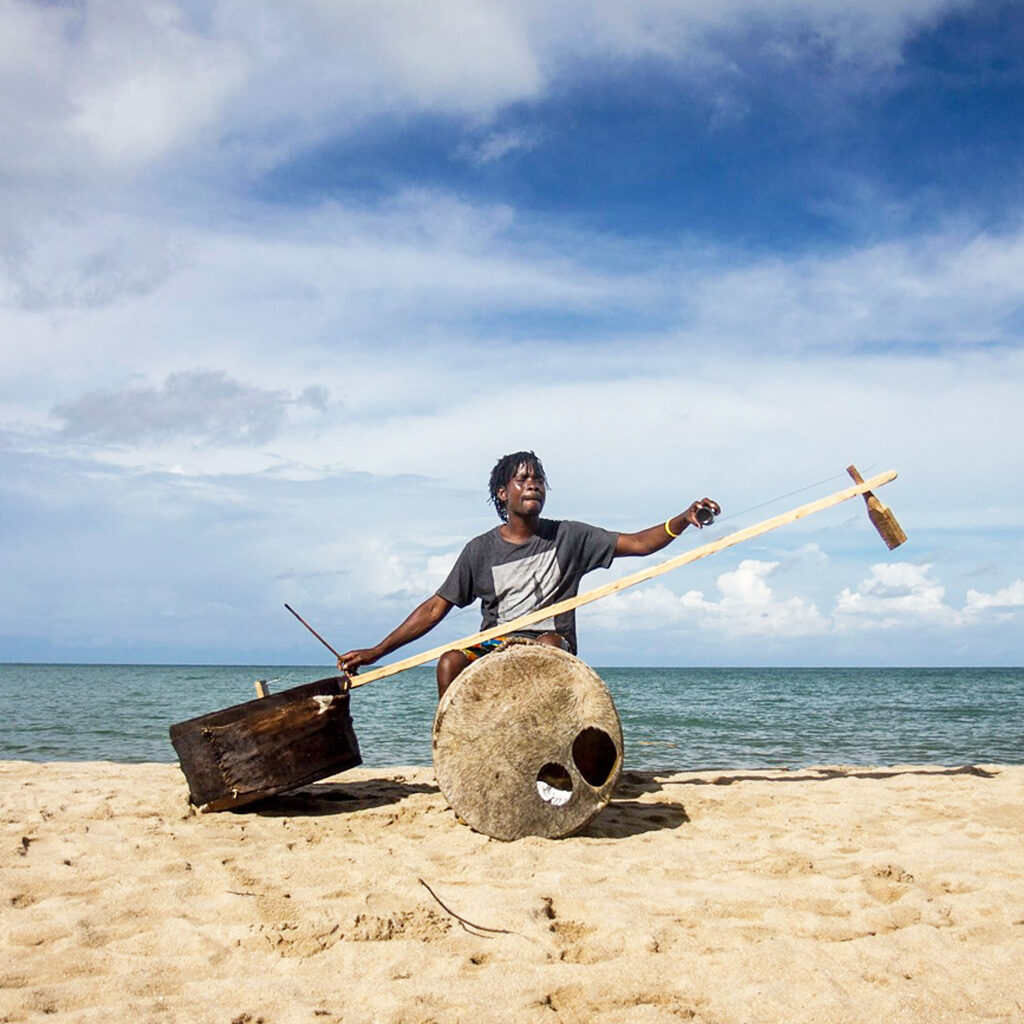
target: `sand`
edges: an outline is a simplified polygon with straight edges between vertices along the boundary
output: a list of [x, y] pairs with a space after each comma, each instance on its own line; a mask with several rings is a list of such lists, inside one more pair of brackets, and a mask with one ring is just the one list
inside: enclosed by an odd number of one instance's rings
[[151, 1022], [396, 1022], [755, 1022], [1024, 1021], [1024, 767], [947, 768], [922, 766], [625, 775], [612, 805], [576, 838], [500, 843], [457, 823], [427, 769], [357, 769], [247, 812], [196, 815], [187, 806], [186, 787], [177, 766], [0, 762], [0, 1021]]

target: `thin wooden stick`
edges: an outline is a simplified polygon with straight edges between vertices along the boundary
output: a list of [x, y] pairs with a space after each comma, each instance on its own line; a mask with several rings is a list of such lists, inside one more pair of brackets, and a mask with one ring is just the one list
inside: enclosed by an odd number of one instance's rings
[[288, 604], [284, 603], [285, 608], [295, 616], [301, 624], [307, 628], [324, 646], [334, 654], [336, 658], [340, 658], [340, 654]]
[[492, 638], [508, 634], [567, 611], [580, 607], [738, 544], [797, 520], [834, 506], [892, 481], [897, 477], [896, 471], [888, 471], [861, 483], [744, 529], [725, 537], [585, 593], [536, 610], [509, 622], [503, 623], [465, 638], [448, 643], [360, 675], [351, 676], [351, 686], [356, 687], [432, 661], [449, 650], [465, 648]]
[[[464, 930], [468, 931], [472, 934], [479, 932], [497, 934], [520, 935], [518, 933], [505, 929], [482, 926], [468, 920], [455, 912], [440, 899], [428, 883], [419, 877], [418, 881], [423, 885], [438, 904], [450, 915], [457, 920]], [[477, 935], [477, 937], [490, 937], [487, 935]]]

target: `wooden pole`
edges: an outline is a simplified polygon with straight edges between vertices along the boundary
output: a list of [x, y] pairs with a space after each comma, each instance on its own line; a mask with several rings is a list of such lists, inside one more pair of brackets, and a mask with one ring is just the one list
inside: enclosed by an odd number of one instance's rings
[[723, 550], [873, 490], [896, 479], [897, 471], [888, 471], [861, 483], [754, 525], [655, 565], [585, 593], [536, 610], [509, 622], [503, 623], [465, 638], [453, 641], [413, 656], [350, 678], [352, 688], [428, 663], [450, 650], [463, 648], [522, 629], [558, 614], [575, 609]]

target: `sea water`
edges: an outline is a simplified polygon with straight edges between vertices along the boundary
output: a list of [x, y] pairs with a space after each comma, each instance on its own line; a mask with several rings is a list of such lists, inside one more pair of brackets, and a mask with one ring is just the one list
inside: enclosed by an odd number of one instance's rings
[[[623, 725], [626, 767], [639, 770], [793, 767], [815, 764], [883, 765], [897, 763], [1024, 763], [1024, 668], [842, 668], [758, 669], [596, 668], [614, 697]], [[176, 762], [167, 732], [170, 724], [254, 698], [253, 681], [265, 678], [272, 693], [334, 674], [326, 667], [69, 665], [0, 664], [0, 759]], [[431, 763], [430, 735], [437, 694], [432, 669], [422, 667], [353, 691], [352, 713], [365, 766], [423, 765]]]

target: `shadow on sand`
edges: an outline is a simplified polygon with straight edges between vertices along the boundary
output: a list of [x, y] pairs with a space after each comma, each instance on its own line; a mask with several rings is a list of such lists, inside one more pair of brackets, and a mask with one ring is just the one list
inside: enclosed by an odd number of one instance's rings
[[[644, 794], [658, 793], [684, 786], [725, 786], [747, 781], [777, 783], [810, 783], [845, 778], [885, 780], [911, 775], [926, 776], [966, 776], [993, 778], [1000, 773], [969, 765], [958, 767], [871, 769], [829, 767], [786, 770], [700, 772], [704, 777], [677, 778], [678, 773], [626, 771], [622, 775], [609, 805], [576, 835], [587, 838], [619, 839], [665, 829], [675, 829], [689, 822], [690, 818], [681, 802], [651, 803], [637, 799]], [[440, 794], [437, 784], [383, 778], [342, 783], [317, 783], [240, 808], [235, 813], [249, 813], [269, 817], [334, 815], [395, 804], [415, 794]]]
[[347, 783], [315, 783], [290, 792], [273, 796], [239, 809], [238, 813], [253, 813], [263, 816], [318, 816], [338, 814], [395, 804], [412, 795], [426, 793], [430, 794], [439, 793], [437, 785], [382, 778]]
[[589, 838], [605, 838], [620, 839], [660, 830], [677, 828], [690, 820], [682, 804], [654, 804], [631, 800], [614, 799], [595, 818], [576, 835]]
[[[913, 775], [924, 776], [972, 776], [982, 778], [995, 778], [999, 773], [972, 765], [952, 767], [884, 768], [813, 767], [798, 769], [760, 769], [756, 771], [721, 771], [717, 774], [715, 769], [695, 769], [682, 772], [624, 772], [616, 791], [617, 795], [633, 795], [660, 792], [669, 786], [726, 786], [745, 781], [776, 783], [806, 783], [846, 778], [883, 780]], [[692, 774], [706, 776], [701, 778], [691, 777], [679, 778], [675, 776]]]
[[612, 802], [577, 835], [596, 838], [622, 838], [662, 829], [673, 829], [691, 821], [682, 803], [646, 803], [636, 799], [643, 794], [658, 793], [681, 786], [726, 786], [745, 781], [780, 783], [809, 783], [844, 778], [885, 780], [910, 775], [935, 776], [969, 776], [992, 779], [999, 773], [970, 765], [953, 767], [919, 768], [811, 768], [795, 770], [762, 770], [756, 773], [740, 771], [724, 771], [713, 775], [710, 770], [699, 770], [703, 778], [674, 778], [678, 773], [645, 772], [627, 771], [622, 774]]

